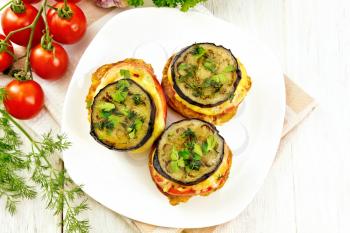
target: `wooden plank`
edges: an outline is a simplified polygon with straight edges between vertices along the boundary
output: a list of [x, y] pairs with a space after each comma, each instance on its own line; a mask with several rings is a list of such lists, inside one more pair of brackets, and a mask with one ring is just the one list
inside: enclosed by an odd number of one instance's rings
[[348, 144], [350, 137], [350, 130], [349, 90], [350, 86], [349, 79], [349, 70], [350, 48], [348, 43], [350, 38], [349, 31], [350, 26], [349, 1], [338, 0], [334, 2], [313, 0], [309, 1], [294, 0], [286, 2], [285, 8], [289, 10], [286, 16], [286, 56], [289, 60], [286, 64], [286, 70], [304, 87], [312, 93], [319, 103], [318, 109], [304, 121], [296, 131], [295, 137], [291, 137], [295, 183], [296, 217], [297, 228], [299, 233], [316, 232], [349, 232], [349, 209], [350, 165]]

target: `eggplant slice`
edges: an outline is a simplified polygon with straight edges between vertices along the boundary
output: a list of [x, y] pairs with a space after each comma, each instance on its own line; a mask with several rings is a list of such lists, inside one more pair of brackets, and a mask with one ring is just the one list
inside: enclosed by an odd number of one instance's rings
[[110, 149], [122, 151], [133, 150], [142, 146], [151, 136], [154, 128], [155, 112], [155, 106], [150, 96], [141, 86], [131, 79], [124, 78], [110, 84], [100, 90], [93, 100], [91, 118], [91, 129], [90, 133], [95, 139], [97, 141]]
[[194, 185], [199, 183], [211, 176], [218, 168], [222, 163], [224, 155], [224, 149], [225, 141], [219, 134], [214, 125], [198, 119], [185, 119], [171, 124], [163, 133], [158, 141], [153, 160], [153, 166], [161, 175], [170, 180], [181, 185], [188, 186]]
[[179, 96], [191, 104], [205, 108], [209, 108], [217, 106], [228, 100], [233, 98], [236, 89], [241, 79], [241, 72], [237, 60], [233, 55], [230, 50], [212, 43], [196, 43], [185, 48], [177, 54], [175, 56], [171, 64], [171, 74], [175, 89]]

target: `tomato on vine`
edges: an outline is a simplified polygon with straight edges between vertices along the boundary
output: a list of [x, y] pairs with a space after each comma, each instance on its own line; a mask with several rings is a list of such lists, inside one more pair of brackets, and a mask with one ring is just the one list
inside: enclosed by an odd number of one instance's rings
[[40, 2], [42, 0], [23, 0], [24, 3], [32, 4]]
[[18, 80], [14, 80], [7, 84], [5, 88], [6, 95], [3, 102], [6, 110], [10, 115], [18, 119], [29, 119], [35, 117], [40, 111], [44, 105], [44, 93], [41, 87], [38, 83], [33, 80], [28, 80], [22, 81]]
[[[80, 2], [82, 0], [67, 0], [67, 2], [74, 3]], [[64, 0], [54, 0], [57, 2], [64, 2]]]
[[9, 68], [12, 64], [14, 59], [13, 57], [14, 51], [12, 46], [11, 43], [7, 42], [5, 42], [5, 38], [6, 38], [4, 35], [0, 34], [0, 72], [2, 72]]
[[66, 44], [71, 44], [75, 43], [81, 39], [85, 33], [87, 25], [86, 17], [82, 10], [76, 5], [68, 2], [66, 6], [64, 2], [59, 2], [54, 5], [54, 9], [50, 9], [47, 14], [47, 21], [54, 40], [61, 43]]
[[59, 44], [54, 42], [52, 44], [51, 40], [48, 44], [42, 43], [34, 47], [31, 51], [30, 60], [31, 66], [34, 72], [42, 78], [49, 80], [53, 80], [61, 78], [66, 71], [68, 66], [68, 57], [67, 53], [63, 47]]
[[25, 27], [29, 27], [33, 22], [35, 20], [37, 20], [32, 42], [32, 45], [35, 45], [39, 43], [41, 38], [44, 27], [44, 22], [42, 18], [38, 13], [38, 10], [34, 6], [22, 2], [21, 0], [14, 1], [10, 7], [6, 8], [2, 15], [1, 22], [2, 28], [5, 34], [8, 35], [12, 32], [10, 40], [15, 43], [22, 46], [28, 46], [31, 30], [31, 28], [26, 28], [25, 30], [21, 30], [15, 33], [15, 31]]

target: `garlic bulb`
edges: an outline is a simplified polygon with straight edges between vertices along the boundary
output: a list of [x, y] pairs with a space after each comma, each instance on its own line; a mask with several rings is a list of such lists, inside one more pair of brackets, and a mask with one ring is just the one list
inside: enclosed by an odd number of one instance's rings
[[117, 7], [118, 8], [123, 8], [128, 6], [128, 1], [126, 0], [95, 0], [95, 4], [100, 7], [105, 8]]

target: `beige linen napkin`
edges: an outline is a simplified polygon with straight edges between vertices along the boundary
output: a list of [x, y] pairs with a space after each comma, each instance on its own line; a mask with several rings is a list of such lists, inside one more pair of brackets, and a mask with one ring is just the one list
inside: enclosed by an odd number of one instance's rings
[[[69, 69], [66, 74], [62, 79], [52, 82], [47, 81], [35, 78], [43, 87], [45, 91], [45, 109], [39, 116], [32, 120], [23, 122], [36, 133], [40, 134], [52, 128], [58, 131], [61, 120], [63, 104], [66, 92], [73, 72], [83, 52], [99, 30], [106, 21], [123, 10], [117, 9], [102, 9], [94, 6], [93, 1], [89, 0], [80, 2], [79, 5], [84, 11], [87, 16], [89, 26], [86, 34], [82, 41], [72, 46], [65, 46], [70, 56], [70, 64]], [[314, 109], [316, 105], [314, 99], [312, 98], [286, 76], [285, 75], [286, 93], [286, 113], [282, 137], [286, 135], [291, 130], [304, 119], [304, 117]], [[215, 229], [215, 227], [204, 228], [200, 229], [180, 229], [157, 227], [125, 218], [126, 222], [143, 233], [175, 233], [184, 231], [188, 233], [212, 233]], [[200, 5], [194, 9], [208, 14], [208, 10], [204, 7]]]

